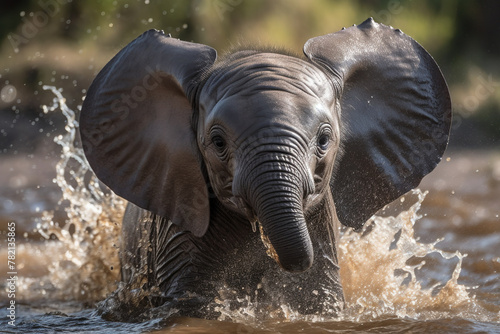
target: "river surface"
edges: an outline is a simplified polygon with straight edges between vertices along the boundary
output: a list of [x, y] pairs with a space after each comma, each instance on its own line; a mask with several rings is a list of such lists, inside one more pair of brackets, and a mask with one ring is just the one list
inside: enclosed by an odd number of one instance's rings
[[[61, 157], [59, 161], [49, 158], [55, 154], [3, 155], [0, 162], [0, 332], [13, 333], [355, 333], [500, 333], [500, 151], [448, 151], [437, 169], [424, 179], [418, 190], [411, 192], [389, 206], [378, 216], [372, 217], [361, 234], [344, 229], [339, 249], [341, 272], [348, 307], [336, 318], [314, 316], [304, 317], [282, 304], [281, 311], [262, 320], [254, 314], [255, 305], [250, 303], [237, 310], [230, 310], [228, 300], [221, 299], [214, 301], [221, 315], [218, 320], [161, 317], [141, 323], [117, 323], [104, 320], [96, 313], [96, 305], [117, 287], [119, 272], [118, 258], [120, 221], [125, 203], [100, 185], [93, 177], [75, 141], [76, 125], [73, 111], [65, 106], [63, 97], [55, 90], [55, 104], [46, 108], [46, 112], [62, 112], [68, 120], [65, 131], [55, 138]], [[10, 239], [14, 229], [15, 243]]]

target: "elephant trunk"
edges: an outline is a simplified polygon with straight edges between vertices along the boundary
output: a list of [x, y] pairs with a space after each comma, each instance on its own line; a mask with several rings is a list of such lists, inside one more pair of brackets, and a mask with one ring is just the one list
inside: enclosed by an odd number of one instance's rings
[[313, 262], [313, 250], [311, 240], [307, 228], [301, 206], [295, 199], [287, 198], [286, 194], [276, 194], [272, 196], [279, 196], [281, 200], [289, 202], [286, 208], [274, 208], [261, 204], [256, 204], [256, 213], [261, 225], [263, 232], [274, 249], [277, 259], [276, 259], [283, 269], [293, 272], [299, 272], [309, 269]]
[[313, 262], [313, 249], [303, 212], [303, 198], [311, 191], [311, 182], [301, 171], [297, 164], [277, 160], [261, 164], [254, 168], [245, 182], [245, 200], [255, 213], [260, 223], [264, 242], [268, 241], [274, 250], [273, 256], [283, 269], [292, 272], [300, 272], [309, 269]]

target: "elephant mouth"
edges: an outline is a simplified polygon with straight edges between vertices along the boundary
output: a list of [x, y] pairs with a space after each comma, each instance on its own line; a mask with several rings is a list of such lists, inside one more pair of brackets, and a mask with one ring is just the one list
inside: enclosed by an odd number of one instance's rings
[[246, 215], [247, 219], [251, 226], [253, 234], [257, 231], [257, 226], [258, 224], [261, 240], [264, 245], [266, 249], [266, 253], [269, 257], [273, 259], [281, 266], [278, 255], [272, 244], [266, 234], [260, 222], [255, 213], [244, 201], [241, 197], [235, 197], [233, 196], [226, 201], [236, 210]]
[[241, 213], [246, 216], [247, 219], [250, 223], [252, 227], [252, 232], [256, 232], [257, 228], [257, 225], [259, 222], [254, 210], [240, 197], [238, 196], [233, 196], [227, 199], [227, 203], [236, 211]]
[[282, 266], [280, 262], [278, 254], [275, 249], [265, 232], [263, 228], [261, 223], [255, 213], [253, 209], [251, 209], [241, 197], [236, 196], [232, 196], [225, 199], [225, 203], [234, 210], [241, 213], [245, 215], [251, 226], [253, 233], [257, 232], [257, 224], [258, 226], [261, 240], [266, 250], [267, 255], [278, 263], [278, 265]]

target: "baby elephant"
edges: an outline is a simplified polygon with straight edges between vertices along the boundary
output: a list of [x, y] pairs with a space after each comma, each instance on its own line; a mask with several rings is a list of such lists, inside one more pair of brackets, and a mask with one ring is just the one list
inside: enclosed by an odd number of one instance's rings
[[359, 25], [308, 40], [303, 49], [305, 56], [296, 56], [269, 49], [236, 50], [216, 61], [216, 51], [209, 46], [177, 40], [155, 30], [145, 32], [119, 52], [99, 73], [89, 89], [81, 111], [80, 128], [85, 155], [97, 177], [116, 193], [129, 201], [122, 226], [121, 263], [122, 279], [138, 296], [124, 299], [125, 288], [108, 303], [108, 311], [114, 307], [126, 310], [115, 317], [125, 319], [152, 306], [178, 310], [181, 315], [215, 317], [214, 300], [239, 301], [244, 296], [266, 313], [283, 305], [302, 314], [335, 314], [344, 304], [336, 250], [340, 223], [358, 229], [379, 209], [416, 186], [439, 162], [447, 145], [451, 119], [451, 104], [447, 85], [435, 61], [419, 44], [399, 30], [375, 22], [371, 18]]

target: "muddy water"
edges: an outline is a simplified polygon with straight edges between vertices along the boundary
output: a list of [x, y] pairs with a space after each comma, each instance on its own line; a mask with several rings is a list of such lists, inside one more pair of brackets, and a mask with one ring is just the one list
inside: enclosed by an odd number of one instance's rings
[[[28, 157], [2, 157], [0, 164], [0, 239], [0, 332], [31, 333], [75, 332], [80, 333], [344, 333], [354, 332], [377, 333], [383, 332], [440, 333], [500, 333], [500, 152], [449, 152], [436, 170], [422, 182], [420, 189], [404, 196], [370, 221], [362, 233], [344, 230], [340, 247], [341, 273], [347, 301], [346, 310], [336, 318], [316, 316], [303, 317], [283, 304], [281, 312], [263, 319], [256, 318], [253, 311], [257, 306], [250, 303], [237, 310], [230, 310], [228, 300], [219, 299], [213, 303], [221, 313], [219, 321], [159, 317], [140, 324], [114, 323], [103, 320], [96, 313], [96, 304], [116, 288], [119, 275], [118, 260], [120, 219], [125, 203], [101, 186], [89, 170], [80, 150], [74, 146], [76, 125], [73, 111], [64, 105], [62, 96], [58, 96], [51, 112], [62, 112], [68, 120], [65, 133], [55, 139], [60, 145], [61, 161], [53, 161], [41, 155]], [[9, 246], [7, 242], [9, 229], [15, 224], [15, 269], [8, 267]], [[11, 300], [15, 302], [15, 326], [8, 325], [9, 320]], [[9, 284], [12, 270], [18, 274], [15, 287]]]

